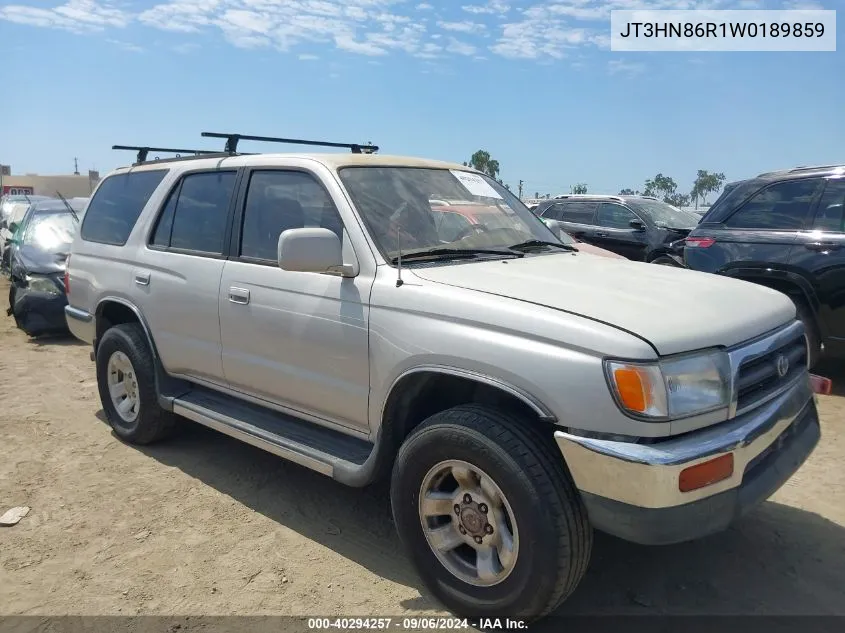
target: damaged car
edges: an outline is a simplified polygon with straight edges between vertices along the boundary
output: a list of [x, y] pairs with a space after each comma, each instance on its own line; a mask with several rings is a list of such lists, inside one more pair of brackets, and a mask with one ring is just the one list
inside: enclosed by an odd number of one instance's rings
[[49, 200], [34, 203], [19, 224], [13, 222], [10, 227], [14, 232], [9, 249], [11, 277], [8, 314], [13, 316], [18, 327], [31, 336], [47, 334], [62, 334], [68, 332], [64, 311], [67, 301], [64, 283], [64, 276], [68, 254], [79, 223], [79, 213], [87, 201], [83, 200]]

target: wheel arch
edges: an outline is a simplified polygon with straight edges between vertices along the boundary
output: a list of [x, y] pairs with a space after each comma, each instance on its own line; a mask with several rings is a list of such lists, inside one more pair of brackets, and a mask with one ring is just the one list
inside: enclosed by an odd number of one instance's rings
[[137, 323], [141, 327], [150, 349], [155, 365], [155, 387], [160, 406], [167, 411], [173, 411], [173, 399], [187, 390], [187, 386], [183, 381], [170, 377], [163, 367], [151, 329], [139, 308], [129, 300], [120, 297], [108, 296], [100, 299], [96, 307], [94, 316], [95, 323], [94, 348], [93, 353], [96, 357], [97, 348], [102, 337], [109, 328], [120, 324]]
[[393, 381], [381, 409], [380, 426], [377, 433], [377, 442], [381, 459], [376, 479], [387, 474], [402, 443], [418, 425], [433, 414], [461, 404], [474, 403], [485, 404], [514, 411], [536, 424], [551, 424], [557, 422], [557, 417], [539, 400], [522, 389], [497, 378], [464, 369], [435, 365], [423, 365], [406, 370]]

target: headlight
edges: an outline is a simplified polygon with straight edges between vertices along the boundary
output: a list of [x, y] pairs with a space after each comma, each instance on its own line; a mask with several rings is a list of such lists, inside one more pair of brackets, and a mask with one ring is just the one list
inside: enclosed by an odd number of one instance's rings
[[657, 419], [673, 419], [702, 413], [728, 407], [731, 396], [730, 364], [726, 353], [718, 351], [669, 358], [658, 361], [641, 363], [609, 360], [605, 361], [606, 373], [612, 391], [622, 409], [636, 416]]
[[50, 277], [32, 276], [27, 276], [27, 287], [33, 291], [58, 295], [61, 294], [61, 291], [54, 281]]

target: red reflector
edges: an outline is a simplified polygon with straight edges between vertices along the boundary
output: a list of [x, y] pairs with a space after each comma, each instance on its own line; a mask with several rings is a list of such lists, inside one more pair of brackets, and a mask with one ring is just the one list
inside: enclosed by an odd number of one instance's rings
[[70, 255], [68, 255], [65, 263], [66, 269], [65, 267], [64, 280], [64, 286], [65, 292], [68, 297], [70, 292], [69, 283], [69, 271]]
[[824, 395], [830, 395], [832, 388], [832, 383], [831, 379], [812, 374], [810, 376], [811, 383], [814, 393]]
[[712, 238], [707, 237], [703, 238], [693, 238], [687, 237], [685, 240], [685, 246], [695, 248], [707, 248], [714, 244], [716, 240]]

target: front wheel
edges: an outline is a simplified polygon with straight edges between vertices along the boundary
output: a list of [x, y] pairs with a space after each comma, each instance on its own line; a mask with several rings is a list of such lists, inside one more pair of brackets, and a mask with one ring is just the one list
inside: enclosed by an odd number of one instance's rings
[[529, 620], [539, 618], [555, 609], [573, 592], [587, 568], [592, 544], [592, 531], [585, 509], [548, 430], [548, 437], [534, 429], [532, 421], [477, 405], [463, 405], [432, 415], [406, 440], [397, 456], [390, 488], [394, 519], [404, 546], [428, 589], [456, 615], [468, 617], [517, 617]]

